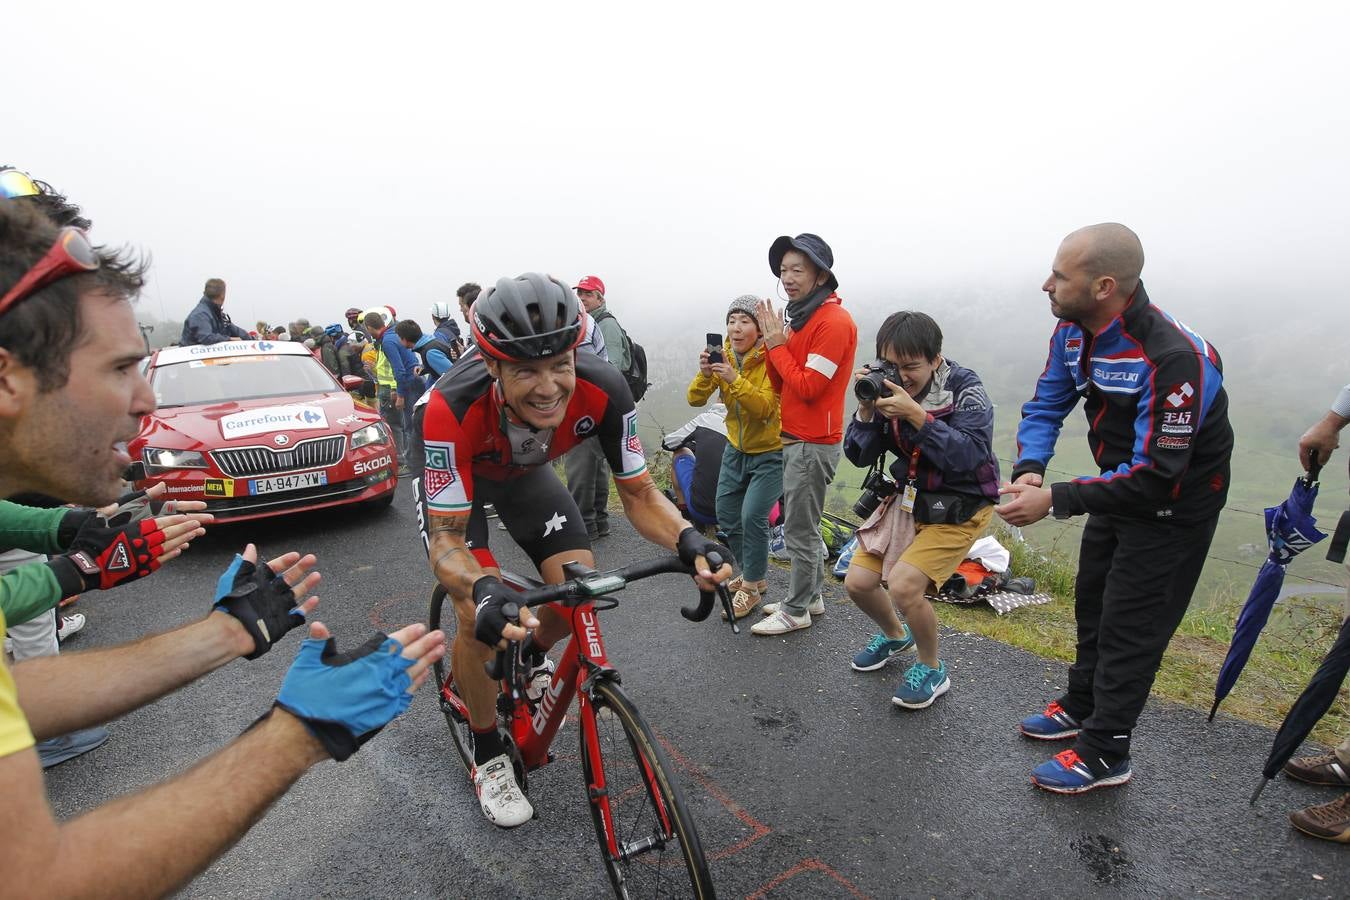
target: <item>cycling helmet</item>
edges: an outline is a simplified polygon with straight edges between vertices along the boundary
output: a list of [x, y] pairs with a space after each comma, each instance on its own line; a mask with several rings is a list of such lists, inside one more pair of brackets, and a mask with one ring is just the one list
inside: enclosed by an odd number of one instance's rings
[[437, 321], [449, 318], [452, 314], [450, 304], [445, 301], [437, 301], [431, 306], [430, 313], [432, 318]]
[[350, 323], [356, 320], [362, 314], [362, 310], [359, 308], [353, 307], [347, 309], [344, 315], [345, 319]]
[[471, 311], [473, 337], [477, 346], [495, 358], [509, 360], [530, 360], [557, 355], [577, 347], [584, 335], [584, 325], [576, 296], [566, 285], [552, 277], [537, 273], [526, 273], [513, 279], [501, 278], [478, 298]]
[[340, 324], [331, 324], [323, 328], [323, 331], [329, 336], [336, 339], [346, 332]]

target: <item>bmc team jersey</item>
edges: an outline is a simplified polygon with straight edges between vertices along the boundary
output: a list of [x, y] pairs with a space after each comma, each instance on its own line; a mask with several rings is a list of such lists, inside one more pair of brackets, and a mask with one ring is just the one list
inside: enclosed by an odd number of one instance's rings
[[1056, 515], [1109, 514], [1148, 519], [1202, 520], [1217, 514], [1226, 500], [1234, 436], [1229, 422], [1219, 353], [1198, 334], [1151, 303], [1141, 282], [1128, 307], [1096, 336], [1084, 330], [1077, 322], [1062, 321], [1052, 336], [1048, 360], [1032, 400], [1024, 405], [1018, 435], [1018, 460], [1011, 478], [1030, 472], [1042, 475], [1051, 459], [1064, 417], [1084, 397], [1089, 429], [1089, 445], [1102, 474], [1052, 485]]
[[475, 478], [505, 483], [557, 458], [586, 439], [598, 438], [616, 480], [633, 479], [646, 473], [645, 457], [637, 433], [637, 412], [624, 378], [612, 365], [588, 352], [576, 352], [576, 387], [558, 428], [539, 430], [510, 422], [498, 386], [488, 373], [481, 354], [475, 351], [463, 357], [427, 394], [420, 433], [423, 452], [412, 457], [423, 466], [422, 485], [429, 514], [468, 514], [473, 506]]

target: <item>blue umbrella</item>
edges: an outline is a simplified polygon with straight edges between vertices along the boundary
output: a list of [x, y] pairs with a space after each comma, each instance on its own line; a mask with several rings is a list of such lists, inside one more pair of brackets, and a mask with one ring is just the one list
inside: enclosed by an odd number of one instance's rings
[[1295, 556], [1324, 539], [1326, 535], [1317, 529], [1312, 510], [1318, 491], [1318, 476], [1321, 466], [1317, 463], [1315, 451], [1310, 456], [1308, 473], [1295, 481], [1290, 497], [1277, 506], [1265, 509], [1266, 534], [1270, 551], [1258, 574], [1237, 621], [1228, 653], [1219, 673], [1215, 691], [1215, 699], [1208, 719], [1212, 721], [1222, 700], [1228, 695], [1249, 658], [1260, 631], [1264, 628], [1281, 588], [1287, 567]]

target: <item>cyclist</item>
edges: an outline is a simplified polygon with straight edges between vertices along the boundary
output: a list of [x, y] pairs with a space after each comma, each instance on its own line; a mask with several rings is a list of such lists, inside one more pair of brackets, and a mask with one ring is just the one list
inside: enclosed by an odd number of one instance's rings
[[513, 279], [503, 278], [478, 298], [472, 310], [471, 327], [475, 348], [441, 378], [415, 410], [411, 458], [420, 517], [434, 575], [453, 599], [458, 626], [451, 651], [456, 683], [469, 710], [475, 748], [474, 782], [485, 817], [500, 827], [514, 827], [534, 814], [518, 785], [495, 721], [496, 686], [483, 667], [504, 640], [522, 640], [531, 665], [531, 693], [542, 696], [552, 664], [543, 654], [569, 631], [566, 621], [552, 609], [522, 610], [518, 624], [507, 619], [501, 608], [519, 596], [499, 580], [500, 569], [489, 547], [484, 504], [495, 504], [500, 520], [548, 583], [562, 583], [564, 562], [594, 563], [581, 512], [549, 463], [586, 439], [598, 440], [610, 465], [627, 516], [642, 536], [697, 566], [699, 587], [709, 588], [731, 576], [730, 564], [711, 573], [704, 556], [716, 548], [728, 560], [731, 554], [687, 523], [652, 481], [638, 438], [635, 403], [621, 373], [599, 357], [575, 350], [586, 334], [577, 298], [568, 286], [549, 276], [530, 272]]

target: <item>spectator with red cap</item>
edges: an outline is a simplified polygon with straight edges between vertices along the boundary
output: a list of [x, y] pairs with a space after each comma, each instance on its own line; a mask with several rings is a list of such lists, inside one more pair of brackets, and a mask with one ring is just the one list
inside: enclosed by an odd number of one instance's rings
[[[609, 475], [605, 458], [598, 442], [586, 440], [565, 455], [564, 464], [569, 490], [582, 513], [588, 534], [591, 540], [610, 534], [608, 518]], [[578, 282], [575, 289], [584, 310], [593, 319], [600, 338], [599, 346], [604, 350], [598, 352], [623, 374], [630, 364], [631, 348], [627, 336], [606, 304], [605, 285], [597, 275], [587, 275]]]

